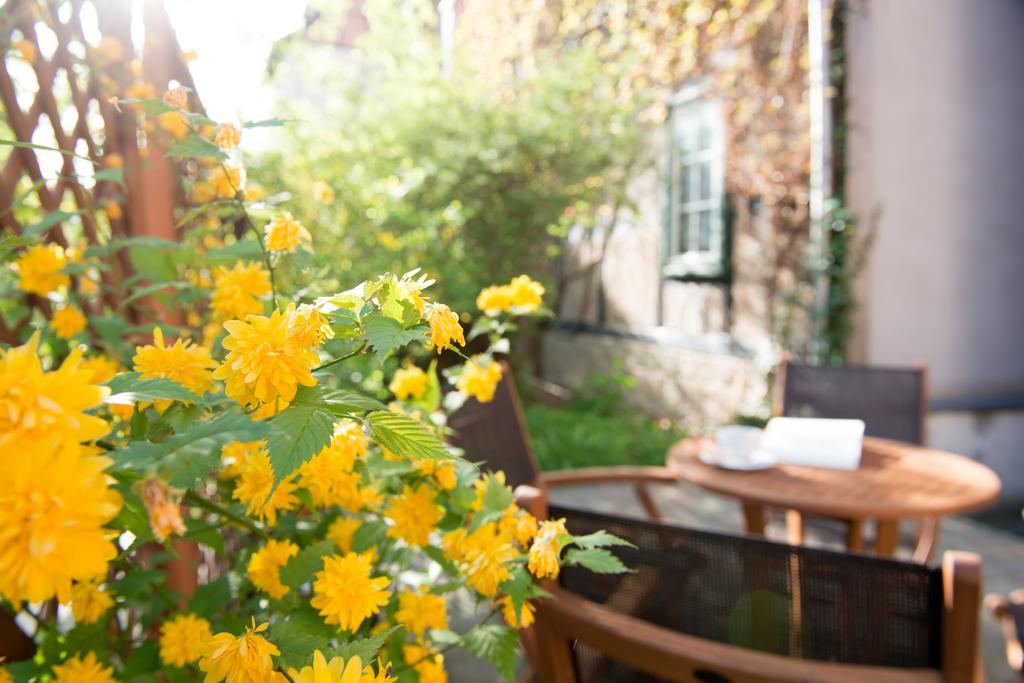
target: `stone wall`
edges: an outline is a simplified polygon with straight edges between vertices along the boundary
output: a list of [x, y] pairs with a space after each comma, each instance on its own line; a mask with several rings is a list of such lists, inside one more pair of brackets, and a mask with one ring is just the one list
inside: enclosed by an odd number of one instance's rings
[[628, 404], [647, 414], [675, 418], [692, 427], [710, 427], [727, 421], [735, 415], [754, 413], [763, 407], [766, 395], [765, 374], [752, 357], [726, 349], [709, 349], [690, 348], [669, 339], [645, 338], [638, 334], [629, 337], [611, 334], [554, 330], [545, 334], [543, 341], [544, 372], [547, 379], [569, 387], [578, 386], [590, 373], [607, 371], [619, 362], [623, 370], [636, 379], [636, 385], [627, 395]]

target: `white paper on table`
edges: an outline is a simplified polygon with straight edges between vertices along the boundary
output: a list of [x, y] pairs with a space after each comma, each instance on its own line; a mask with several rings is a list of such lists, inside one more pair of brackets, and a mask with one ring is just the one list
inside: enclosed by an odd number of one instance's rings
[[776, 458], [777, 462], [834, 469], [855, 470], [859, 467], [862, 450], [865, 422], [855, 419], [835, 419], [776, 417], [769, 421], [760, 442], [759, 449], [765, 451]]

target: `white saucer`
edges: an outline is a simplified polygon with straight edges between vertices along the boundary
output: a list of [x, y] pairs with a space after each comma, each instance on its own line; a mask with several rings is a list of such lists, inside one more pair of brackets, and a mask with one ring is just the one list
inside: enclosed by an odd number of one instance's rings
[[755, 449], [748, 460], [742, 462], [738, 461], [721, 461], [719, 451], [715, 447], [714, 450], [701, 451], [698, 458], [705, 464], [730, 470], [743, 471], [751, 471], [762, 470], [774, 467], [777, 463], [776, 458], [770, 453], [762, 449]]

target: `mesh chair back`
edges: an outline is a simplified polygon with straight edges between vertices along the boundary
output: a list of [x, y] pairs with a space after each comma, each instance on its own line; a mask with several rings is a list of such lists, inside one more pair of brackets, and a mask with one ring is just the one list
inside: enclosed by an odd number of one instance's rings
[[[603, 575], [572, 567], [564, 567], [559, 578], [563, 588], [616, 611], [682, 633], [704, 639], [798, 659], [864, 665], [939, 668], [942, 637], [943, 598], [941, 570], [895, 560], [786, 545], [757, 538], [722, 534], [551, 506], [552, 519], [570, 513], [566, 526], [576, 535], [604, 529], [632, 542], [637, 547], [612, 549], [633, 572], [625, 575]], [[573, 650], [579, 681], [631, 681], [654, 680], [604, 656], [578, 640]]]
[[530, 442], [513, 376], [508, 366], [502, 363], [503, 376], [497, 387], [493, 400], [487, 404], [470, 397], [464, 405], [449, 418], [448, 425], [452, 432], [449, 440], [451, 444], [464, 450], [466, 459], [479, 464], [484, 471], [504, 471], [507, 483], [511, 486], [534, 484], [540, 472]]
[[867, 435], [893, 439], [914, 443], [924, 443], [925, 368], [879, 368], [863, 366], [812, 366], [789, 362], [785, 364], [782, 397], [782, 415], [797, 417], [856, 418], [864, 420]]

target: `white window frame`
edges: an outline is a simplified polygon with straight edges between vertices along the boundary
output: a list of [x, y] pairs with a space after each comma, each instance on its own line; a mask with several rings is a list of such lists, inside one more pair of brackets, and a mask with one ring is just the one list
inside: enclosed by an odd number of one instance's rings
[[[723, 107], [719, 100], [707, 96], [708, 82], [703, 80], [683, 86], [670, 101], [668, 175], [666, 230], [664, 272], [666, 276], [687, 277], [719, 277], [724, 275], [726, 239], [724, 171], [725, 157], [725, 128]], [[696, 139], [702, 125], [708, 136], [708, 147], [702, 150], [684, 148], [683, 141]], [[700, 249], [700, 217], [702, 212], [710, 212], [706, 249]], [[701, 180], [700, 171], [702, 167], [709, 169], [709, 190], [707, 199], [700, 199]], [[683, 167], [692, 169], [687, 178], [688, 191], [685, 202], [682, 190]], [[684, 213], [687, 217], [686, 249], [681, 240], [681, 223]]]

